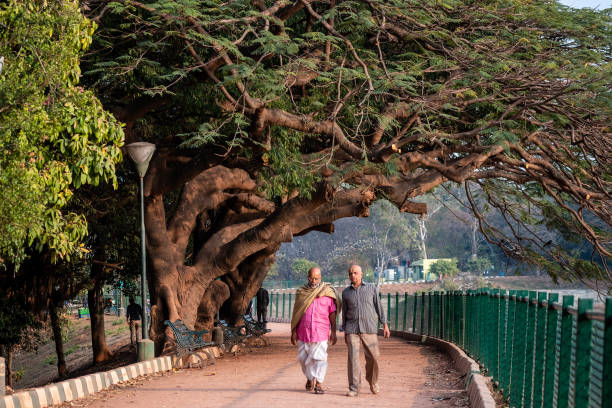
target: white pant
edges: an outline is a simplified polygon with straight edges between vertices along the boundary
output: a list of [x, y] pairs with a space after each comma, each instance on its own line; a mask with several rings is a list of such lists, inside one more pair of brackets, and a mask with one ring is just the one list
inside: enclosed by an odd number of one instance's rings
[[327, 360], [327, 352], [328, 344], [327, 340], [319, 342], [306, 343], [298, 340], [298, 353], [297, 358], [301, 365], [304, 374], [308, 380], [316, 379], [316, 381], [323, 384], [328, 365]]

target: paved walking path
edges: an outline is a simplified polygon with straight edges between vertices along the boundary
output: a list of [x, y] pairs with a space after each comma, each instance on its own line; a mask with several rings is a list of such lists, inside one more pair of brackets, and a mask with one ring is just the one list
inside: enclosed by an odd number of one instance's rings
[[[401, 339], [379, 339], [381, 351], [380, 363], [381, 371], [380, 379], [381, 395], [370, 394], [367, 382], [363, 380], [360, 398], [349, 398], [344, 395], [347, 390], [346, 349], [342, 335], [337, 345], [329, 348], [329, 366], [325, 385], [326, 393], [321, 396], [304, 391], [305, 379], [296, 360], [296, 348], [289, 343], [289, 324], [270, 323], [270, 347], [257, 348], [234, 356], [230, 354], [218, 359], [216, 364], [202, 369], [188, 369], [140, 379], [118, 389], [103, 392], [65, 406], [152, 408], [198, 407], [263, 407], [267, 408], [330, 407], [455, 407], [468, 406], [467, 395], [463, 389], [464, 380], [455, 370], [447, 356], [428, 346], [424, 346]], [[365, 361], [362, 353], [362, 372]]]

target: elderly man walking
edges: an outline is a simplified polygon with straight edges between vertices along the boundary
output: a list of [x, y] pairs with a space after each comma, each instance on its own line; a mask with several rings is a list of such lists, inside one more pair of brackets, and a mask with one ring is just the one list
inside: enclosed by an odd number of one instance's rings
[[346, 396], [353, 397], [358, 397], [361, 380], [360, 357], [360, 345], [363, 345], [366, 362], [366, 379], [370, 385], [371, 393], [378, 394], [380, 390], [378, 383], [379, 367], [378, 362], [379, 352], [377, 334], [379, 321], [384, 325], [384, 337], [388, 338], [390, 334], [383, 307], [380, 301], [376, 285], [362, 282], [362, 268], [358, 265], [352, 265], [349, 269], [349, 278], [352, 284], [344, 289], [342, 295], [342, 328], [345, 334], [345, 342], [348, 348], [348, 372], [349, 390]]
[[313, 390], [317, 394], [323, 394], [324, 390], [322, 386], [327, 369], [327, 354], [328, 342], [333, 345], [337, 343], [336, 330], [336, 310], [341, 309], [341, 301], [330, 283], [321, 283], [321, 270], [315, 266], [308, 272], [308, 283], [297, 290], [291, 325], [291, 343], [298, 346], [298, 353], [297, 358], [307, 379], [305, 390]]

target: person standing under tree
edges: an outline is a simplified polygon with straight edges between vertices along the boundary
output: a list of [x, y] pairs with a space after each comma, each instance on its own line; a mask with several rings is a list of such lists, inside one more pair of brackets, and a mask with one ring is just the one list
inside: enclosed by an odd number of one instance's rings
[[305, 390], [313, 390], [317, 394], [323, 394], [324, 390], [322, 386], [327, 369], [327, 358], [328, 338], [331, 345], [335, 345], [337, 341], [336, 332], [336, 311], [341, 308], [340, 298], [330, 283], [321, 283], [321, 270], [317, 267], [313, 267], [308, 274], [308, 283], [297, 290], [291, 325], [291, 343], [294, 345], [298, 344], [298, 353], [297, 358], [307, 379]]
[[134, 297], [129, 298], [130, 303], [127, 308], [126, 313], [126, 320], [129, 325], [130, 329], [130, 338], [131, 346], [135, 346], [139, 339], [139, 334], [141, 325], [142, 311], [142, 306], [136, 303]]
[[352, 265], [349, 269], [349, 278], [352, 284], [343, 290], [342, 297], [342, 313], [343, 317], [342, 328], [345, 334], [345, 340], [348, 350], [348, 372], [349, 390], [346, 395], [350, 397], [358, 397], [361, 380], [360, 357], [360, 345], [363, 344], [366, 361], [366, 379], [369, 383], [371, 392], [378, 395], [380, 389], [378, 383], [379, 366], [378, 362], [379, 352], [377, 335], [379, 322], [384, 325], [384, 337], [389, 339], [390, 333], [383, 307], [379, 298], [379, 293], [376, 285], [362, 282], [363, 274], [360, 265]]
[[267, 290], [261, 286], [256, 294], [256, 298], [257, 304], [256, 303], [257, 313], [257, 321], [262, 324], [264, 328], [266, 328], [267, 322], [267, 310], [269, 303], [269, 294]]

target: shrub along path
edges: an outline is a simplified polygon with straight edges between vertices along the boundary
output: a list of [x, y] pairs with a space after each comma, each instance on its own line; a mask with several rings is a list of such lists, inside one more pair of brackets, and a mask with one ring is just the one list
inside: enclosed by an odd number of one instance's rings
[[[468, 406], [467, 395], [463, 389], [464, 379], [454, 368], [449, 358], [433, 348], [395, 338], [387, 339], [380, 338], [381, 394], [372, 395], [364, 378], [360, 398], [350, 398], [343, 395], [347, 392], [346, 347], [341, 335], [338, 344], [329, 348], [329, 366], [325, 385], [325, 395], [316, 395], [304, 390], [305, 379], [296, 360], [296, 348], [289, 343], [289, 324], [271, 323], [272, 332], [268, 336], [271, 343], [270, 347], [254, 348], [234, 356], [229, 354], [217, 360], [217, 364], [203, 369], [188, 369], [140, 379], [126, 385], [94, 395], [86, 399], [74, 401], [73, 405], [101, 408], [106, 407], [128, 407], [133, 408], [170, 407], [279, 407], [294, 408], [310, 406], [323, 407], [445, 407]], [[365, 361], [362, 354], [362, 366]]]

